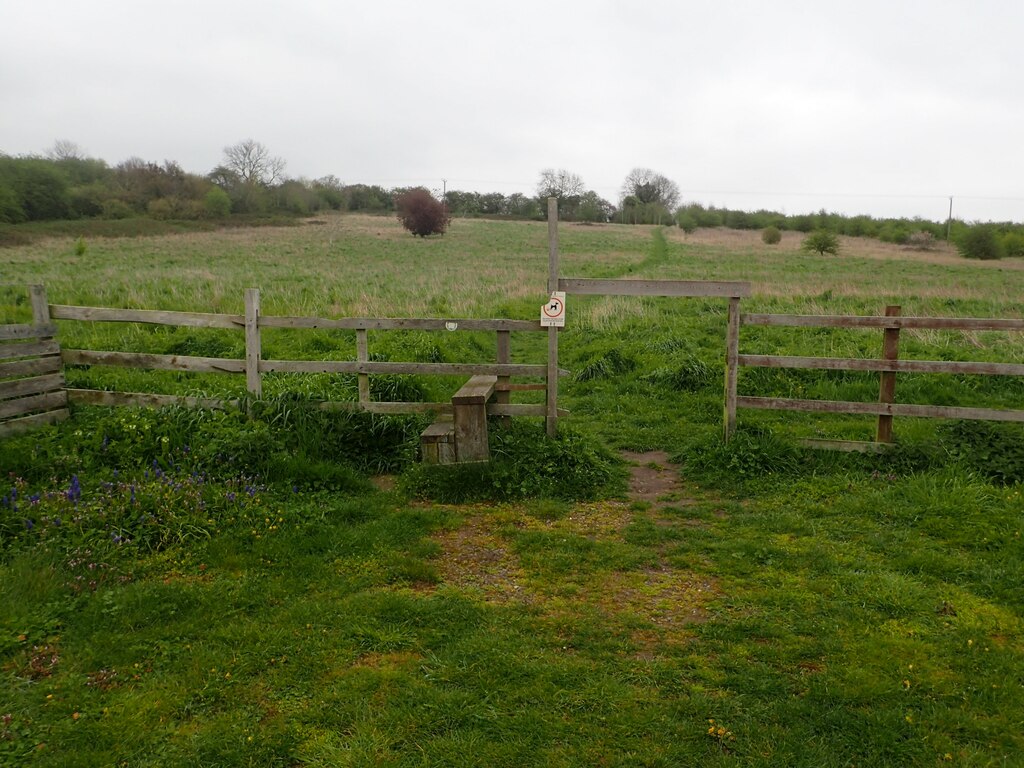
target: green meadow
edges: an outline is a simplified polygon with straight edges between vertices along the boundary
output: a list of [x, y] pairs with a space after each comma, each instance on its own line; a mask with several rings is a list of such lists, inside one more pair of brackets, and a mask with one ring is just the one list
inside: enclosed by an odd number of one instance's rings
[[[569, 296], [567, 328], [560, 334], [560, 405], [570, 410], [554, 440], [529, 418], [491, 424], [493, 462], [485, 467], [429, 468], [416, 463], [417, 440], [427, 418], [323, 413], [310, 400], [356, 400], [355, 377], [267, 373], [264, 401], [222, 411], [75, 408], [69, 422], [0, 442], [0, 765], [65, 766], [1010, 766], [1024, 763], [1024, 431], [1016, 424], [895, 419], [896, 445], [883, 455], [821, 453], [800, 447], [800, 438], [871, 440], [873, 418], [740, 410], [738, 434], [727, 446], [721, 441], [726, 311], [725, 300]], [[26, 322], [31, 316], [24, 284], [44, 283], [51, 303], [242, 314], [245, 288], [260, 287], [263, 313], [288, 315], [534, 319], [546, 296], [547, 228], [544, 223], [455, 219], [445, 237], [413, 239], [391, 218], [332, 214], [300, 225], [115, 238], [52, 237], [0, 250], [0, 322]], [[967, 261], [942, 248], [925, 253], [844, 237], [838, 257], [804, 254], [794, 232], [772, 247], [749, 232], [567, 223], [560, 228], [561, 274], [570, 277], [750, 280], [744, 312], [881, 314], [894, 304], [906, 315], [1021, 317], [1024, 260]], [[60, 321], [61, 344], [73, 348], [242, 358], [242, 331]], [[1012, 377], [899, 374], [897, 402], [1020, 409], [1024, 385]], [[244, 376], [69, 367], [70, 387], [244, 398]], [[739, 394], [871, 401], [878, 397], [877, 373], [743, 369]], [[743, 328], [741, 353], [878, 357], [883, 337], [878, 330]], [[481, 363], [495, 359], [492, 333], [370, 332], [371, 359]], [[1024, 363], [1021, 333], [904, 330], [900, 358]], [[354, 332], [266, 330], [264, 359], [354, 359]], [[444, 400], [460, 385], [456, 377], [372, 376], [375, 399]], [[512, 335], [513, 362], [543, 362], [546, 336]], [[658, 479], [650, 494], [636, 484], [640, 474]], [[537, 392], [516, 393], [513, 402], [536, 402]]]

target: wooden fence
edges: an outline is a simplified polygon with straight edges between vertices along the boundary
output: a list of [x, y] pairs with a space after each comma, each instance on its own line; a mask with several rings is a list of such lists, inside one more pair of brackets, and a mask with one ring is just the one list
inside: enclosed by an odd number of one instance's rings
[[[877, 415], [875, 442], [841, 441], [805, 441], [814, 446], [838, 450], [878, 450], [893, 440], [893, 417], [898, 416], [1024, 422], [1024, 410], [1016, 410], [895, 403], [896, 377], [898, 373], [929, 373], [1024, 376], [1024, 365], [1005, 363], [913, 360], [899, 359], [899, 342], [901, 329], [930, 329], [976, 331], [1024, 331], [1024, 320], [987, 318], [902, 317], [898, 306], [887, 306], [885, 316], [836, 316], [769, 314], [741, 314], [730, 304], [726, 365], [725, 434], [726, 440], [735, 432], [737, 408], [829, 413]], [[737, 374], [740, 367], [807, 369], [842, 371], [871, 371], [880, 373], [879, 398], [876, 403], [737, 396]], [[862, 328], [883, 330], [882, 357], [878, 359], [859, 359], [739, 354], [739, 330], [742, 325], [757, 326], [811, 328]]]
[[[63, 348], [49, 365], [85, 365], [245, 375], [247, 391], [254, 399], [262, 396], [262, 375], [273, 372], [355, 374], [358, 382], [358, 400], [353, 402], [335, 401], [321, 403], [321, 407], [334, 410], [352, 409], [375, 413], [420, 413], [452, 414], [452, 402], [381, 402], [370, 399], [370, 375], [402, 374], [475, 376], [486, 375], [497, 376], [494, 401], [487, 404], [487, 415], [546, 417], [551, 429], [560, 414], [557, 404], [557, 377], [569, 373], [557, 367], [557, 360], [536, 364], [511, 363], [511, 333], [547, 331], [536, 321], [497, 319], [432, 319], [328, 318], [266, 315], [261, 313], [259, 289], [248, 289], [245, 294], [245, 314], [241, 315], [46, 304], [43, 298], [37, 322], [50, 334], [54, 332], [53, 321], [142, 323], [173, 326], [230, 329], [245, 333], [245, 359], [88, 350]], [[437, 363], [372, 361], [369, 348], [369, 331], [485, 331], [495, 333], [495, 363]], [[261, 333], [266, 328], [338, 330], [354, 331], [357, 339], [355, 361], [263, 359]], [[223, 406], [227, 401], [166, 395], [70, 389], [66, 391], [71, 402], [104, 405], [157, 406], [175, 404], [212, 407]], [[546, 404], [511, 404], [512, 391], [547, 390]], [[544, 383], [512, 383], [513, 377], [542, 378]], [[46, 296], [41, 286], [32, 286], [33, 295]]]
[[0, 325], [0, 436], [16, 434], [40, 425], [62, 420], [68, 417], [67, 401], [59, 347], [55, 339], [56, 327], [49, 319], [45, 292], [41, 286], [31, 286], [30, 293], [33, 318], [30, 324]]

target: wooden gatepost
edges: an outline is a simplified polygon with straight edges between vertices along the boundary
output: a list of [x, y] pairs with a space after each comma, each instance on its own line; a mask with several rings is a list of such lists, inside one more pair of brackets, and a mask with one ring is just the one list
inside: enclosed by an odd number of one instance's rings
[[33, 285], [29, 287], [33, 321], [29, 324], [12, 324], [0, 326], [0, 437], [18, 434], [39, 426], [58, 422], [68, 417], [67, 398], [59, 345], [56, 339], [56, 327], [50, 316], [44, 286]]

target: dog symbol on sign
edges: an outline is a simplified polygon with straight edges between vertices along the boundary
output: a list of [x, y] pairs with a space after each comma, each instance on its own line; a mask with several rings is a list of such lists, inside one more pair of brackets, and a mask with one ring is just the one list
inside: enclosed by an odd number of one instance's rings
[[541, 307], [541, 325], [545, 327], [564, 327], [565, 323], [565, 292], [555, 292], [551, 296], [548, 302]]

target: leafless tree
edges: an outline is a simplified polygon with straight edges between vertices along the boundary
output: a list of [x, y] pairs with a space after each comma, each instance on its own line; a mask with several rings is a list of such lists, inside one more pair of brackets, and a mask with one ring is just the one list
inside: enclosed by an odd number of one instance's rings
[[244, 184], [249, 185], [270, 186], [282, 179], [286, 162], [278, 157], [272, 156], [266, 146], [252, 139], [247, 139], [224, 148], [224, 158], [222, 168], [232, 173]]
[[84, 158], [84, 153], [80, 147], [75, 142], [65, 139], [57, 139], [47, 153], [47, 157], [54, 161], [73, 160], [79, 160]]
[[647, 168], [633, 168], [627, 176], [623, 184], [622, 193], [623, 199], [631, 196], [636, 198], [643, 205], [658, 204], [670, 211], [677, 205], [680, 196], [680, 192], [677, 184], [661, 174]]
[[567, 198], [577, 198], [583, 194], [585, 190], [584, 182], [580, 176], [563, 169], [556, 169], [548, 168], [541, 171], [537, 189], [539, 198], [555, 197], [560, 199]]

